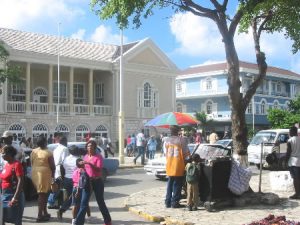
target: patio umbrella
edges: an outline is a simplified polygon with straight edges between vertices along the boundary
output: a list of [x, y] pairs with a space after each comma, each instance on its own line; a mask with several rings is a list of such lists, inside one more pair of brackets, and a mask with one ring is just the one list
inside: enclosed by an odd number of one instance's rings
[[166, 113], [159, 115], [146, 123], [145, 126], [149, 126], [158, 127], [168, 128], [173, 125], [182, 126], [191, 125], [195, 125], [201, 123], [192, 116], [190, 114], [177, 112], [169, 112], [167, 113]]

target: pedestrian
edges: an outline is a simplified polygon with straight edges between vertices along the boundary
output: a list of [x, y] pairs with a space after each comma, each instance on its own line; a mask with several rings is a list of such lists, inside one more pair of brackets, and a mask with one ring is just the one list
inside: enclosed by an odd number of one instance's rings
[[[65, 159], [69, 154], [69, 151], [67, 147], [67, 138], [64, 136], [60, 138], [58, 146], [54, 149], [53, 154], [55, 166], [55, 180], [58, 184], [58, 186], [61, 186], [62, 184], [64, 173], [62, 165]], [[58, 190], [58, 192], [51, 192], [48, 198], [48, 209], [59, 209], [59, 201], [57, 202], [58, 195], [60, 190]]]
[[145, 157], [145, 142], [144, 129], [142, 129], [140, 133], [137, 134], [136, 139], [136, 144], [138, 152], [137, 156], [136, 156], [133, 161], [135, 165], [136, 164], [136, 160], [140, 157], [141, 157], [141, 164], [144, 165]]
[[131, 135], [128, 135], [126, 141], [126, 150], [127, 156], [131, 156], [132, 151], [131, 142]]
[[200, 167], [200, 157], [197, 153], [192, 156], [192, 161], [186, 165], [185, 169], [186, 171], [187, 192], [187, 207], [188, 211], [197, 210], [198, 205], [199, 203], [199, 180], [201, 168]]
[[209, 143], [211, 144], [215, 144], [216, 141], [220, 139], [219, 138], [215, 131], [216, 130], [212, 130], [211, 134], [209, 136]]
[[167, 189], [166, 197], [165, 202], [165, 206], [168, 208], [172, 207], [173, 208], [178, 208], [182, 206], [179, 203], [181, 196], [181, 192], [184, 180], [185, 167], [186, 161], [190, 155], [190, 152], [187, 145], [187, 138], [178, 136], [181, 129], [177, 126], [170, 126], [171, 136], [166, 138], [164, 142], [164, 150], [166, 157], [166, 175], [168, 176]]
[[10, 145], [14, 147], [17, 151], [17, 154], [15, 155], [15, 159], [21, 161], [19, 162], [24, 162], [25, 160], [25, 155], [23, 149], [21, 149], [18, 141], [14, 141], [14, 137], [17, 137], [12, 132], [8, 131], [4, 131], [2, 138], [4, 145]]
[[37, 148], [32, 150], [30, 157], [31, 164], [32, 168], [32, 181], [34, 186], [37, 191], [38, 195], [38, 216], [35, 222], [40, 222], [49, 221], [51, 215], [47, 211], [47, 195], [51, 188], [51, 184], [55, 182], [54, 178], [55, 168], [53, 154], [47, 147], [47, 139], [43, 136], [39, 136], [37, 140]]
[[32, 138], [30, 137], [28, 137], [27, 142], [27, 147], [32, 149], [33, 147]]
[[202, 140], [202, 137], [200, 131], [197, 131], [195, 139], [195, 143], [197, 144], [201, 144]]
[[77, 167], [73, 173], [72, 178], [73, 183], [72, 200], [72, 206], [73, 204], [72, 211], [72, 225], [75, 225], [80, 223], [78, 221], [76, 224], [76, 219], [79, 210], [81, 206], [81, 208], [85, 208], [87, 203], [88, 206], [88, 201], [90, 197], [91, 193], [90, 177], [88, 175], [85, 169], [84, 163], [82, 159], [78, 158], [76, 161], [76, 165]]
[[53, 142], [53, 136], [54, 135], [50, 134], [47, 140], [48, 145], [49, 144], [52, 144]]
[[102, 141], [102, 146], [101, 146], [103, 149], [105, 154], [105, 158], [108, 158], [108, 153], [110, 153], [114, 158], [114, 152], [112, 152], [112, 146], [110, 138], [108, 138], [106, 133], [103, 133], [103, 136], [101, 137]]
[[156, 139], [154, 135], [152, 135], [149, 139], [147, 143], [147, 148], [149, 152], [149, 157], [150, 161], [152, 159], [154, 159], [155, 154], [157, 147], [157, 143]]
[[298, 135], [298, 131], [297, 127], [293, 126], [294, 127], [291, 127], [289, 131], [290, 137], [287, 143], [286, 161], [292, 178], [293, 178], [293, 183], [295, 191], [295, 194], [289, 197], [291, 199], [300, 199], [300, 138]]
[[132, 152], [132, 156], [135, 156], [136, 152], [136, 139], [135, 134], [132, 134], [131, 137], [131, 142]]
[[62, 164], [64, 168], [65, 172], [64, 178], [63, 181], [63, 187], [66, 191], [67, 193], [67, 197], [65, 201], [62, 204], [57, 212], [57, 216], [61, 221], [63, 213], [68, 210], [71, 205], [72, 201], [73, 183], [72, 177], [74, 172], [77, 168], [76, 164], [77, 160], [80, 156], [80, 152], [79, 148], [75, 145], [73, 145], [69, 147], [69, 154], [65, 159]]
[[22, 165], [19, 161], [15, 159], [16, 153], [17, 155], [17, 150], [11, 145], [7, 145], [2, 148], [2, 153], [3, 159], [7, 162], [4, 166], [2, 173], [0, 174], [2, 193], [1, 197], [3, 209], [3, 222], [12, 223], [16, 225], [22, 225], [22, 220], [24, 209], [25, 201], [25, 197], [23, 191], [23, 179], [24, 173]]
[[[84, 156], [82, 164], [84, 164], [86, 171], [90, 178], [91, 182], [91, 188], [94, 193], [99, 209], [102, 214], [104, 221], [104, 225], [111, 225], [111, 217], [104, 200], [104, 184], [102, 178], [103, 158], [101, 154], [97, 154], [96, 151], [97, 145], [95, 141], [91, 140], [86, 143], [87, 154]], [[80, 208], [76, 217], [76, 225], [83, 225], [85, 220], [85, 215], [87, 211], [89, 199], [89, 195], [82, 195], [81, 203], [80, 204]]]

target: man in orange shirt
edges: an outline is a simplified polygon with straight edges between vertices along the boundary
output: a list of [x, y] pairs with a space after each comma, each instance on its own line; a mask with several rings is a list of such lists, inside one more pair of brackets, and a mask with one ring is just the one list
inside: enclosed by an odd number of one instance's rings
[[166, 165], [166, 173], [168, 177], [167, 192], [165, 202], [165, 206], [168, 208], [172, 207], [173, 208], [178, 208], [182, 206], [179, 203], [181, 196], [181, 190], [183, 185], [186, 160], [189, 158], [190, 154], [187, 144], [188, 142], [186, 137], [179, 137], [178, 134], [181, 129], [177, 126], [170, 126], [171, 136], [166, 138], [164, 144], [164, 150], [166, 157], [167, 164]]

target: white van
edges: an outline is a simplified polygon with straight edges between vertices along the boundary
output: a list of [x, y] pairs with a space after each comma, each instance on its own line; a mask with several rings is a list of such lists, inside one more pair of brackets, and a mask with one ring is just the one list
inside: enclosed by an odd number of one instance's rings
[[[260, 162], [262, 145], [261, 144], [263, 141], [263, 153], [262, 162], [264, 166], [266, 163], [266, 158], [269, 154], [275, 152], [279, 160], [279, 163], [284, 164], [285, 162], [284, 158], [287, 148], [287, 141], [289, 138], [289, 129], [270, 129], [268, 130], [262, 130], [257, 133], [253, 138], [248, 146], [247, 150], [248, 152], [248, 162], [251, 163], [256, 164], [259, 168]], [[279, 165], [283, 168], [287, 167], [285, 166], [287, 165]]]

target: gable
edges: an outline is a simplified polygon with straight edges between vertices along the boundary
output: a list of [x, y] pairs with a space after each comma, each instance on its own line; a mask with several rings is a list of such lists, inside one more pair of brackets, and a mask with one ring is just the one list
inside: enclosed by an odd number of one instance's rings
[[128, 63], [140, 64], [156, 66], [163, 67], [168, 67], [152, 50], [151, 48], [146, 48], [136, 54], [128, 60]]

